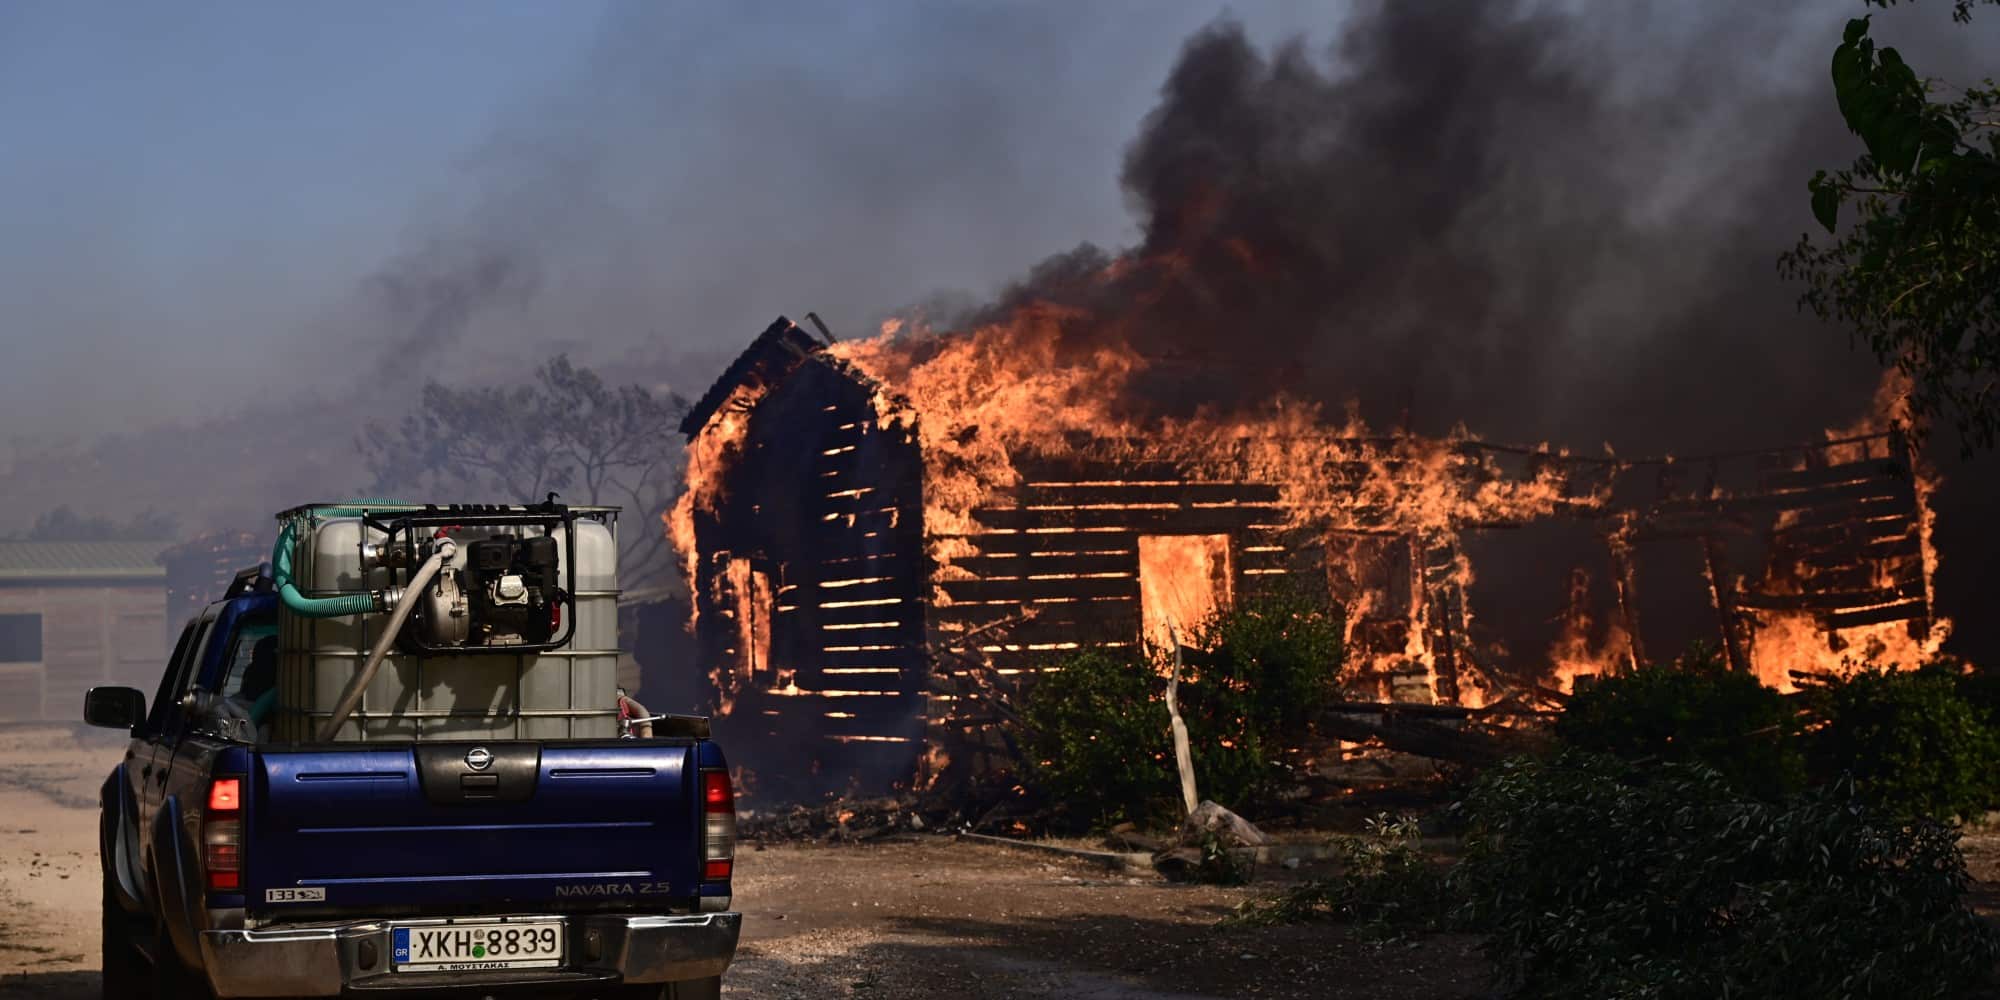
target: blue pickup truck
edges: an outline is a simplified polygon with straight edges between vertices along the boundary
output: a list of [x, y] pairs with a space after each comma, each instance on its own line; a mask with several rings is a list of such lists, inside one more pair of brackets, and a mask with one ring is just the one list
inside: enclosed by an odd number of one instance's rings
[[730, 910], [735, 819], [732, 786], [720, 749], [693, 723], [650, 740], [266, 742], [239, 717], [207, 710], [255, 683], [279, 627], [279, 599], [267, 587], [238, 587], [186, 624], [150, 705], [136, 688], [96, 687], [86, 695], [85, 720], [132, 733], [124, 758], [102, 786], [103, 976], [105, 1000], [337, 996], [716, 997], [737, 943], [741, 915]]

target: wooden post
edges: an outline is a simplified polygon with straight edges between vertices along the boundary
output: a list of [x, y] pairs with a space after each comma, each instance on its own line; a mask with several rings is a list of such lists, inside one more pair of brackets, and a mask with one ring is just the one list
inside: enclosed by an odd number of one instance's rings
[[1637, 592], [1636, 569], [1632, 556], [1630, 534], [1632, 523], [1629, 517], [1620, 518], [1620, 523], [1607, 536], [1607, 546], [1619, 608], [1628, 639], [1630, 667], [1635, 670], [1647, 662], [1642, 648], [1637, 607]]
[[1731, 587], [1725, 575], [1725, 568], [1720, 549], [1713, 534], [1704, 532], [1701, 537], [1705, 561], [1705, 573], [1708, 580], [1712, 605], [1716, 612], [1728, 668], [1734, 672], [1749, 672], [1750, 665], [1739, 634]]
[[1188, 732], [1177, 704], [1177, 688], [1183, 665], [1177, 633], [1169, 624], [1169, 640], [1173, 650], [1174, 665], [1166, 696], [1181, 791], [1186, 813], [1191, 816], [1199, 805]]

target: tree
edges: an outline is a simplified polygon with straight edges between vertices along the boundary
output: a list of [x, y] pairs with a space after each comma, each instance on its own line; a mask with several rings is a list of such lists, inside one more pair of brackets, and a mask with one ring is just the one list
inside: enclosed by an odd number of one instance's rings
[[494, 498], [536, 503], [553, 491], [572, 503], [622, 506], [620, 576], [628, 590], [661, 585], [673, 580], [671, 555], [659, 518], [677, 496], [682, 452], [677, 426], [688, 405], [676, 394], [657, 395], [640, 385], [609, 386], [594, 372], [558, 355], [537, 369], [533, 381], [523, 385], [454, 388], [431, 380], [423, 387], [417, 407], [392, 429], [371, 423], [357, 442], [379, 491], [390, 494], [402, 492], [489, 502]]
[[[1824, 320], [1843, 322], [1887, 364], [1894, 364], [1911, 378], [1913, 415], [1924, 420], [1947, 419], [1960, 430], [1967, 453], [2000, 440], [2000, 283], [2000, 91], [1991, 80], [1959, 91], [1920, 77], [1894, 48], [1878, 47], [1869, 37], [1870, 17], [1850, 21], [1831, 63], [1838, 109], [1866, 149], [1846, 170], [1818, 172], [1809, 183], [1812, 212], [1830, 237], [1824, 244], [1807, 233], [1779, 260], [1782, 273], [1807, 283], [1799, 304]], [[1954, 0], [1954, 20], [1969, 22], [1975, 3], [2000, 4], [2000, 0]], [[1851, 204], [1854, 215], [1843, 230], [1839, 216]], [[1891, 7], [1897, 0], [1865, 0], [1872, 6]]]

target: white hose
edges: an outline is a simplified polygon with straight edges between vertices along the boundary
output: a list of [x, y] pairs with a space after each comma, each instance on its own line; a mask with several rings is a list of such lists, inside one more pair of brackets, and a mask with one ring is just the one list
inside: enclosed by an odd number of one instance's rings
[[344, 690], [330, 717], [322, 725], [318, 734], [318, 741], [330, 742], [355, 708], [403, 626], [431, 580], [455, 554], [456, 542], [447, 537], [439, 540], [435, 551], [414, 573], [368, 657]]

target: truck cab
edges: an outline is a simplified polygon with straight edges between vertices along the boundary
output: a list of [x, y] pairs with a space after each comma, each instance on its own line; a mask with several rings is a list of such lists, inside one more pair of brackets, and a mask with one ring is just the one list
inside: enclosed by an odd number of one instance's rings
[[259, 708], [272, 682], [268, 661], [280, 627], [280, 602], [266, 579], [240, 580], [229, 594], [186, 623], [152, 698], [132, 688], [93, 688], [86, 697], [86, 721], [131, 732], [129, 747], [100, 790], [105, 998], [505, 995], [647, 998], [715, 997], [738, 940], [740, 914], [730, 910], [735, 808], [727, 765], [702, 720], [670, 720], [656, 739], [274, 741]]

